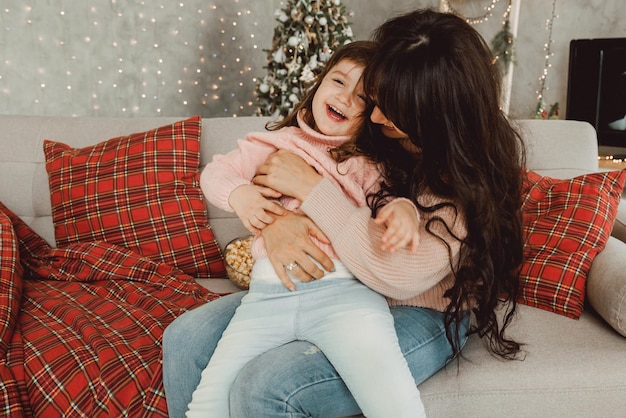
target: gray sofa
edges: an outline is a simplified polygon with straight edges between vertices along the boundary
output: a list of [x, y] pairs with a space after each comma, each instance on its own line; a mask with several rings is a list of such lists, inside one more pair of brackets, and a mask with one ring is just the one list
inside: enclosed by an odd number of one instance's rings
[[[432, 417], [603, 417], [626, 415], [626, 263], [626, 214], [623, 205], [608, 245], [595, 259], [587, 282], [588, 307], [578, 321], [542, 310], [521, 305], [510, 334], [525, 344], [526, 356], [524, 361], [501, 361], [489, 355], [477, 337], [471, 337], [458, 368], [453, 363], [420, 386], [428, 415]], [[50, 243], [55, 244], [47, 179], [42, 148], [43, 139], [52, 139], [78, 147], [89, 145], [117, 136], [138, 132], [164, 125], [183, 118], [86, 118], [19, 116], [0, 116], [0, 200]], [[570, 121], [543, 121], [527, 120], [519, 123], [527, 143], [529, 168], [553, 177], [566, 178], [598, 170], [596, 134], [590, 124]], [[202, 129], [202, 164], [208, 163], [213, 153], [225, 153], [234, 147], [235, 141], [249, 131], [262, 129], [267, 119], [250, 117], [204, 119]], [[245, 235], [246, 231], [232, 214], [210, 207], [210, 222], [221, 246], [234, 237]], [[237, 290], [228, 280], [205, 280], [203, 285], [217, 291]]]

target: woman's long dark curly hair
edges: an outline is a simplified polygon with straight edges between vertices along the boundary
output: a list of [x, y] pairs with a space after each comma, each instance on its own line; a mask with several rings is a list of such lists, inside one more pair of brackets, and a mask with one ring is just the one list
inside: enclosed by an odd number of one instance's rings
[[[371, 58], [363, 76], [365, 93], [372, 98], [383, 114], [408, 136], [411, 142], [421, 150], [421, 154], [411, 155], [395, 140], [383, 137], [377, 124], [366, 123], [356, 141], [358, 150], [380, 164], [387, 182], [370, 203], [374, 212], [383, 204], [386, 196], [401, 196], [409, 198], [422, 210], [436, 214], [437, 208], [420, 205], [417, 197], [427, 191], [448, 199], [465, 217], [468, 235], [461, 239], [461, 257], [457, 264], [450, 260], [456, 280], [453, 287], [444, 294], [451, 300], [445, 312], [447, 335], [456, 356], [460, 351], [459, 335], [453, 331], [470, 306], [475, 317], [470, 332], [485, 337], [490, 351], [505, 358], [515, 358], [520, 350], [520, 343], [506, 337], [504, 332], [514, 316], [518, 291], [519, 270], [522, 262], [521, 194], [525, 161], [522, 140], [501, 109], [501, 75], [483, 38], [464, 20], [454, 15], [427, 10], [419, 10], [387, 20], [373, 34], [378, 50]], [[496, 311], [502, 303], [506, 308], [500, 325]]]

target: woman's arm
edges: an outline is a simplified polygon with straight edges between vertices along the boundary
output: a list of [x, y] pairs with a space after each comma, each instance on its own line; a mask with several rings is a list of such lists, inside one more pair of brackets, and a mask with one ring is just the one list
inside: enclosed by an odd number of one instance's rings
[[[328, 237], [340, 258], [357, 277], [369, 287], [393, 299], [408, 299], [423, 293], [451, 274], [451, 256], [454, 263], [458, 258], [460, 247], [459, 240], [450, 235], [447, 228], [457, 237], [462, 239], [466, 235], [464, 217], [452, 207], [441, 208], [436, 214], [446, 223], [434, 222], [432, 228], [443, 240], [427, 232], [425, 228], [432, 215], [422, 213], [422, 220], [419, 233], [420, 244], [416, 254], [402, 247], [392, 254], [383, 250], [383, 237], [386, 227], [378, 224], [371, 217], [370, 208], [356, 208], [349, 201], [330, 181], [323, 179], [299, 157], [283, 153], [275, 153], [264, 164], [254, 182], [302, 200], [301, 208]], [[421, 204], [430, 205], [441, 202], [434, 196], [425, 196]]]
[[[437, 221], [431, 227], [444, 241], [426, 231], [425, 226], [433, 215], [422, 214], [423, 220], [420, 226], [420, 244], [416, 254], [405, 248], [399, 248], [393, 254], [383, 250], [383, 237], [385, 227], [376, 223], [371, 217], [370, 208], [355, 208], [332, 183], [322, 180], [303, 202], [301, 208], [320, 228], [327, 235], [340, 258], [357, 277], [369, 287], [391, 298], [400, 300], [412, 298], [426, 291], [451, 274], [450, 254], [455, 262], [458, 258], [461, 243], [449, 234], [446, 226]], [[464, 219], [452, 208], [443, 208], [436, 213], [457, 237], [463, 238], [465, 234]], [[433, 204], [437, 201], [432, 196], [432, 201], [423, 203]]]
[[301, 201], [305, 198], [322, 179], [323, 177], [302, 158], [289, 151], [283, 150], [279, 150], [268, 157], [264, 163], [258, 169], [256, 175], [252, 180], [255, 184], [271, 188], [285, 195], [293, 197]]

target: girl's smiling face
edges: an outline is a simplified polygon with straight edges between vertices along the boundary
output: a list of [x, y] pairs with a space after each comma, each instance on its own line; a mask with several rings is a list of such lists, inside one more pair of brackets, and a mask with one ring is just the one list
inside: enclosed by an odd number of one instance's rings
[[323, 134], [333, 136], [353, 135], [361, 122], [361, 116], [366, 107], [366, 102], [360, 78], [364, 68], [348, 59], [339, 61], [324, 77], [312, 101], [312, 111], [316, 129]]

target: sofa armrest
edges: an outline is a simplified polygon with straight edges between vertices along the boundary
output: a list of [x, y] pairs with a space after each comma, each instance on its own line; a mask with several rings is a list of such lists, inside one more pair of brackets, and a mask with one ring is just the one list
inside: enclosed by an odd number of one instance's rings
[[610, 237], [604, 250], [595, 257], [587, 278], [587, 297], [590, 304], [603, 319], [620, 334], [626, 337], [626, 277], [624, 273], [626, 269], [626, 243], [615, 238]]

